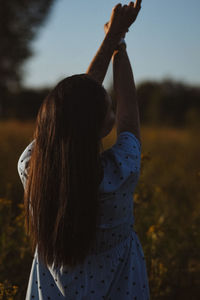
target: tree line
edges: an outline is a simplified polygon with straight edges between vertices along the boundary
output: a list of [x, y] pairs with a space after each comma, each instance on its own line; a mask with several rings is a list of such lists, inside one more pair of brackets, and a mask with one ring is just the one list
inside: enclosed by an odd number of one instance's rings
[[[137, 94], [140, 116], [141, 124], [147, 125], [149, 124], [153, 125], [181, 127], [187, 125], [195, 125], [199, 124], [200, 118], [200, 86], [192, 86], [188, 84], [180, 82], [177, 82], [171, 79], [167, 79], [160, 82], [156, 81], [145, 81], [140, 83], [137, 87]], [[111, 95], [115, 98], [113, 90], [111, 88]], [[114, 101], [114, 106], [116, 110], [116, 101]]]
[[[29, 120], [36, 118], [39, 107], [47, 94], [51, 88], [33, 89], [23, 87], [23, 65], [26, 60], [34, 54], [31, 46], [31, 42], [37, 35], [40, 28], [48, 18], [53, 6], [57, 0], [18, 0], [6, 1], [0, 0], [1, 9], [0, 12], [0, 41], [1, 45], [0, 50], [0, 119], [7, 119], [14, 118], [22, 120]], [[147, 81], [140, 83], [137, 87], [140, 112], [141, 124], [161, 124], [166, 125], [181, 126], [187, 123], [198, 123], [200, 112], [200, 86], [194, 87], [169, 79], [161, 82], [151, 81]], [[114, 101], [114, 107], [116, 107], [115, 95], [111, 86], [110, 93]]]
[[[168, 79], [161, 82], [151, 81], [147, 81], [140, 83], [137, 87], [137, 91], [140, 115], [141, 124], [163, 125], [180, 127], [189, 124], [199, 124], [200, 120], [200, 87], [195, 87]], [[1, 114], [1, 119], [8, 119], [13, 118], [23, 120], [34, 120], [36, 117], [40, 106], [51, 89], [46, 87], [46, 88], [34, 89], [23, 88], [19, 91], [14, 93], [11, 92], [6, 94], [6, 100], [4, 97], [4, 110]], [[111, 86], [108, 91], [113, 99], [114, 109], [116, 112], [117, 103], [115, 99], [115, 95]], [[0, 107], [1, 105], [1, 97], [0, 99]]]

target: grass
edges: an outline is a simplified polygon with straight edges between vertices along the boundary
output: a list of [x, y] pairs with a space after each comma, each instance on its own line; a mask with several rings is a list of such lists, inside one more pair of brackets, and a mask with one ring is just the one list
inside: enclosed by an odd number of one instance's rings
[[[141, 127], [142, 147], [141, 175], [134, 196], [134, 204], [135, 226], [142, 244], [146, 260], [152, 300], [163, 299], [198, 299], [200, 282], [200, 267], [199, 263], [200, 243], [200, 162], [199, 158], [200, 148], [197, 129], [187, 128], [183, 129], [150, 127]], [[31, 142], [35, 123], [29, 122], [24, 123], [14, 120], [0, 122], [0, 229], [0, 299], [24, 299], [32, 261], [32, 257], [30, 253], [29, 242], [24, 232], [23, 197], [23, 188], [17, 172], [17, 162], [23, 150]], [[103, 141], [104, 149], [110, 148], [114, 143], [116, 138], [116, 132], [114, 129]]]

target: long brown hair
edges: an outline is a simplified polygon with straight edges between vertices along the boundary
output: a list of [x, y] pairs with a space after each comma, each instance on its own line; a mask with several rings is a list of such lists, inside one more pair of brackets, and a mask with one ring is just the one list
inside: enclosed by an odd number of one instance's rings
[[37, 246], [40, 261], [49, 266], [53, 264], [57, 267], [63, 265], [74, 266], [83, 262], [94, 244], [96, 235], [99, 203], [99, 195], [98, 190], [103, 174], [100, 158], [100, 151], [103, 146], [100, 139], [100, 134], [107, 111], [107, 105], [105, 100], [106, 92], [102, 86], [85, 73], [66, 78], [59, 82], [43, 101], [38, 113], [34, 135], [35, 141], [29, 164], [29, 175], [24, 195], [24, 200], [26, 216], [25, 223], [26, 229], [31, 238], [33, 252]]

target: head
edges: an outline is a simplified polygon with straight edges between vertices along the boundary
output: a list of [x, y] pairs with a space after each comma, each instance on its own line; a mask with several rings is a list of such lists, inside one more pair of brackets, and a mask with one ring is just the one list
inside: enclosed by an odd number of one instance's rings
[[35, 142], [29, 165], [29, 173], [24, 196], [24, 200], [26, 212], [26, 224], [28, 233], [31, 237], [33, 253], [37, 245], [39, 257], [45, 264], [59, 266], [64, 265], [73, 266], [82, 262], [94, 245], [98, 221], [99, 201], [99, 185], [103, 177], [103, 170], [100, 159], [101, 138], [107, 135], [111, 130], [114, 124], [114, 116], [111, 99], [104, 88], [89, 76], [85, 74], [71, 76], [60, 81], [44, 100], [38, 113], [34, 135]]

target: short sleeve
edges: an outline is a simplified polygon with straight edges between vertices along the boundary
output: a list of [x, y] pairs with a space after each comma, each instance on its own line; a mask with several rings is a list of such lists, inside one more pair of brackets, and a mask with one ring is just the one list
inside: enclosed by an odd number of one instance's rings
[[26, 148], [21, 155], [18, 161], [17, 166], [18, 172], [24, 188], [25, 188], [26, 181], [28, 177], [28, 170], [29, 160], [30, 160], [33, 147], [34, 143], [35, 140], [33, 140]]
[[102, 165], [104, 169], [104, 177], [101, 183], [101, 189], [103, 189], [103, 192], [112, 192], [118, 189], [125, 183], [129, 180], [133, 183], [133, 181], [136, 183], [139, 177], [140, 172], [141, 154], [141, 144], [134, 134], [128, 131], [124, 131], [119, 134], [115, 143], [113, 146], [102, 153]]

